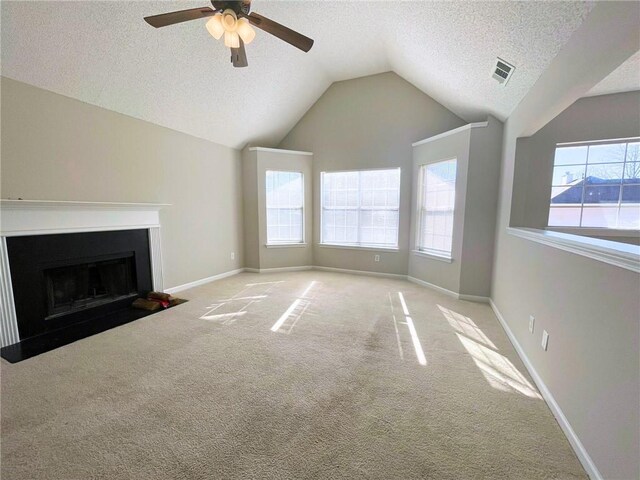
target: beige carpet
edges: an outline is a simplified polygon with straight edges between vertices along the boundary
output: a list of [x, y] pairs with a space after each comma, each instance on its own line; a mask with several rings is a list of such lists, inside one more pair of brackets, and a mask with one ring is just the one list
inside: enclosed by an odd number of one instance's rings
[[364, 478], [389, 479], [566, 479], [587, 478], [563, 434], [487, 305], [458, 301], [406, 281], [312, 271], [280, 274], [242, 274], [182, 293], [191, 302], [14, 365], [2, 361], [2, 480], [59, 479], [341, 479]]

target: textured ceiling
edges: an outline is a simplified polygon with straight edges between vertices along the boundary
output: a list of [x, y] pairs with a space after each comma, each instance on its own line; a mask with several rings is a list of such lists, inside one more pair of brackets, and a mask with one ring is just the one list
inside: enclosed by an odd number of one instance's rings
[[[247, 143], [276, 145], [332, 82], [392, 70], [469, 122], [483, 118], [490, 113], [504, 120], [512, 111], [593, 7], [591, 2], [330, 2], [326, 1], [282, 2], [254, 0], [252, 9], [315, 39], [315, 45], [307, 55], [261, 31], [247, 49], [249, 68], [236, 70], [230, 65], [228, 49], [208, 35], [203, 21], [189, 22], [156, 30], [145, 23], [142, 16], [207, 5], [207, 0], [172, 2], [121, 1], [23, 2], [2, 1], [2, 74], [64, 95], [232, 147], [241, 147]], [[507, 86], [500, 86], [490, 75], [497, 55], [514, 64], [517, 68]]]
[[608, 76], [595, 86], [588, 92], [587, 96], [592, 96], [640, 90], [640, 50], [621, 65]]

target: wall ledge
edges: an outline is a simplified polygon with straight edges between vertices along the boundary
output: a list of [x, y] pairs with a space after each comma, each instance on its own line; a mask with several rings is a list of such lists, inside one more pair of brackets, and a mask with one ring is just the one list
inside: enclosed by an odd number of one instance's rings
[[431, 142], [438, 139], [451, 135], [459, 133], [474, 128], [483, 128], [488, 126], [488, 121], [483, 122], [477, 122], [468, 124], [436, 135], [416, 142], [412, 143], [412, 147], [420, 146], [420, 145]]
[[546, 230], [527, 228], [506, 227], [508, 234], [579, 255], [598, 261], [636, 272], [640, 274], [640, 246], [600, 239]]

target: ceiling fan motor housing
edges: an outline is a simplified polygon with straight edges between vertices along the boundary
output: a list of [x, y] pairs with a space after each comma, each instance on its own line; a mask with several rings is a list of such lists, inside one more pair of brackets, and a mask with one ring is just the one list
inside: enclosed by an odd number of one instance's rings
[[237, 14], [249, 15], [251, 0], [233, 1], [226, 1], [210, 0], [215, 10], [223, 11], [229, 9], [233, 10]]

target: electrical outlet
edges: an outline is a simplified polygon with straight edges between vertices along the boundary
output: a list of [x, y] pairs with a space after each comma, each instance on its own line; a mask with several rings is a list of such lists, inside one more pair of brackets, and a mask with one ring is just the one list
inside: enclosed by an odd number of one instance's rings
[[231, 252], [231, 259], [234, 260], [235, 258], [235, 252]]
[[546, 330], [543, 330], [542, 339], [541, 345], [544, 351], [545, 350], [546, 352], [548, 345], [549, 335]]
[[530, 315], [529, 318], [529, 329], [530, 333], [533, 333], [534, 331], [535, 317], [532, 315]]
[[380, 255], [375, 255], [374, 258], [374, 262], [379, 262], [380, 260]]

